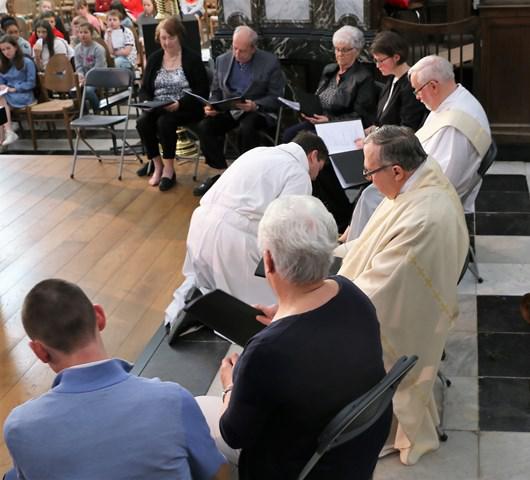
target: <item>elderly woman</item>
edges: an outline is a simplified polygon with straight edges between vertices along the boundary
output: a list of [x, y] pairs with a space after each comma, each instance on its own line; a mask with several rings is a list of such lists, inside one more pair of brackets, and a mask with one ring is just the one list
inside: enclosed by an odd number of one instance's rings
[[[378, 323], [374, 307], [365, 295], [351, 282], [340, 276], [326, 278], [330, 267], [337, 231], [334, 220], [319, 200], [309, 196], [285, 196], [272, 201], [259, 224], [258, 242], [263, 253], [266, 276], [279, 301], [275, 307], [257, 306], [266, 314], [258, 319], [269, 325], [248, 341], [240, 358], [235, 354], [223, 360], [221, 368], [222, 400], [214, 397], [199, 397], [198, 401], [211, 425], [211, 431], [221, 450], [234, 463], [239, 462], [239, 479], [295, 479], [316, 448], [318, 435], [341, 408], [370, 389], [385, 375]], [[361, 436], [326, 454], [316, 466], [310, 478], [345, 480], [370, 478], [389, 430], [391, 415], [390, 408], [383, 417]], [[238, 460], [236, 451], [231, 449], [242, 449]]]
[[[198, 55], [182, 44], [184, 30], [180, 19], [175, 16], [164, 20], [156, 27], [156, 39], [160, 42], [162, 49], [155, 52], [150, 56], [145, 69], [140, 95], [144, 99], [166, 101], [172, 101], [168, 106], [154, 108], [143, 113], [137, 121], [137, 128], [150, 161], [154, 163], [154, 171], [149, 181], [150, 185], [159, 187], [160, 192], [168, 190], [177, 184], [174, 168], [174, 162], [176, 150], [176, 133], [177, 127], [197, 122], [203, 117], [203, 109], [201, 104], [191, 96], [185, 95], [184, 90], [189, 89], [194, 93], [204, 97], [208, 96], [209, 87], [207, 75], [201, 59]], [[162, 147], [162, 157], [160, 154], [159, 143]]]
[[322, 105], [323, 114], [309, 117], [301, 113], [304, 121], [287, 129], [284, 133], [284, 142], [289, 142], [299, 130], [314, 130], [314, 124], [337, 120], [346, 120], [360, 118], [365, 126], [369, 126], [373, 124], [375, 117], [377, 97], [377, 90], [371, 73], [368, 67], [359, 63], [358, 58], [364, 45], [364, 36], [362, 31], [355, 27], [349, 26], [343, 26], [334, 33], [333, 40], [336, 62], [328, 65], [324, 69], [319, 84], [315, 93], [319, 98]]
[[384, 31], [377, 34], [370, 48], [375, 64], [383, 76], [390, 77], [382, 90], [377, 108], [375, 123], [364, 130], [366, 134], [371, 133], [376, 127], [389, 124], [411, 127], [415, 132], [421, 125], [427, 113], [426, 108], [415, 96], [408, 77], [409, 66], [407, 61], [409, 46], [405, 39], [395, 32], [389, 31]]

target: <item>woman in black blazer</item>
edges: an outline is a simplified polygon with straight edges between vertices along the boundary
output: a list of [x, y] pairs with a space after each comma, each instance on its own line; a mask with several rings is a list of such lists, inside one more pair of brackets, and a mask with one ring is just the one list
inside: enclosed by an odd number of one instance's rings
[[[165, 106], [153, 108], [143, 113], [137, 121], [137, 128], [150, 161], [154, 163], [154, 171], [149, 181], [150, 185], [159, 187], [162, 192], [168, 190], [176, 184], [174, 165], [177, 138], [176, 133], [177, 127], [200, 121], [204, 115], [202, 105], [194, 98], [183, 92], [188, 89], [199, 96], [208, 97], [209, 85], [207, 74], [200, 57], [182, 44], [184, 30], [179, 17], [171, 17], [164, 20], [157, 26], [156, 37], [162, 48], [150, 55], [145, 70], [140, 95], [141, 99], [166, 101], [171, 102]], [[163, 149], [160, 155], [159, 144]]]
[[380, 96], [377, 108], [375, 124], [366, 129], [365, 133], [369, 133], [376, 127], [389, 124], [411, 127], [415, 132], [421, 126], [425, 118], [427, 111], [423, 104], [417, 100], [408, 78], [408, 71], [410, 67], [407, 63], [407, 59], [409, 47], [406, 41], [397, 33], [390, 31], [384, 31], [377, 34], [370, 48], [372, 54], [377, 67], [383, 76], [390, 77], [384, 86]]

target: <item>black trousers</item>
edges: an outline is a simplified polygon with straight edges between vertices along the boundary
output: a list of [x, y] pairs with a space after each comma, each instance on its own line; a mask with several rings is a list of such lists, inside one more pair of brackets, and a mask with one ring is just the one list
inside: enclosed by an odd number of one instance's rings
[[136, 127], [146, 151], [148, 159], [152, 159], [160, 155], [159, 144], [162, 148], [162, 159], [174, 159], [176, 152], [176, 144], [177, 138], [176, 131], [177, 127], [184, 126], [197, 122], [202, 118], [201, 112], [180, 112], [182, 111], [169, 112], [162, 108], [155, 108], [148, 111], [144, 111], [137, 121]]
[[207, 164], [214, 168], [226, 168], [227, 165], [224, 153], [224, 148], [225, 134], [239, 126], [239, 149], [241, 154], [253, 148], [260, 146], [260, 137], [257, 132], [270, 126], [273, 121], [266, 116], [256, 112], [246, 112], [237, 119], [234, 119], [227, 111], [214, 117], [206, 117], [198, 124], [198, 130], [202, 151], [205, 157]]

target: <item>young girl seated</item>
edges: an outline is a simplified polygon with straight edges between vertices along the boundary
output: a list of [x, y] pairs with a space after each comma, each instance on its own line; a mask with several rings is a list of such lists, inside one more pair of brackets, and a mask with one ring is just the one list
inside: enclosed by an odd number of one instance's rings
[[105, 40], [114, 59], [116, 68], [126, 68], [134, 70], [136, 63], [137, 54], [134, 36], [130, 29], [121, 25], [122, 14], [116, 10], [110, 10], [107, 15], [107, 30], [105, 36]]
[[[56, 18], [54, 13], [50, 11], [44, 13], [37, 18], [37, 21], [43, 20], [48, 22], [50, 25], [53, 33], [55, 37], [60, 38], [64, 38], [64, 34], [56, 27]], [[32, 47], [34, 46], [38, 39], [34, 29], [28, 40]]]
[[16, 141], [18, 137], [12, 129], [11, 121], [10, 108], [21, 108], [27, 106], [35, 101], [33, 90], [36, 85], [36, 69], [33, 60], [23, 55], [17, 41], [14, 37], [7, 35], [3, 35], [0, 39], [0, 106], [5, 108], [7, 119], [6, 123], [0, 127], [0, 142], [2, 146], [6, 146]]
[[[89, 70], [95, 67], [102, 68], [107, 67], [106, 54], [104, 47], [93, 40], [94, 29], [92, 25], [85, 21], [78, 26], [78, 31], [79, 43], [75, 48], [75, 68], [80, 78], [80, 84], [83, 85], [84, 79]], [[99, 99], [97, 95], [96, 88], [91, 86], [87, 87], [85, 85], [86, 92], [85, 96], [94, 112], [99, 109]]]
[[33, 55], [38, 68], [40, 71], [44, 71], [49, 60], [54, 54], [65, 54], [69, 59], [73, 58], [74, 54], [73, 50], [64, 39], [55, 37], [50, 24], [46, 21], [41, 20], [36, 22], [34, 31], [38, 39], [33, 48]]
[[[53, 1], [49, 0], [41, 0], [37, 14], [40, 15], [50, 12], [54, 15], [54, 23], [57, 29], [64, 36], [60, 38], [68, 39], [67, 32], [62, 21], [61, 17], [55, 13]], [[56, 34], [56, 36], [62, 36], [57, 34]]]
[[10, 16], [5, 16], [7, 17], [2, 18], [0, 25], [2, 30], [7, 34], [17, 39], [17, 42], [23, 54], [32, 57], [32, 48], [28, 41], [21, 37], [19, 27], [15, 18]]
[[101, 25], [99, 21], [95, 16], [90, 13], [88, 5], [87, 0], [74, 0], [74, 10], [77, 15], [84, 17], [86, 21], [92, 25], [95, 30], [99, 33], [101, 33]]
[[139, 34], [140, 38], [143, 38], [142, 22], [151, 20], [155, 18], [157, 14], [156, 6], [155, 5], [154, 0], [143, 0], [143, 11], [137, 18], [137, 23], [139, 30]]

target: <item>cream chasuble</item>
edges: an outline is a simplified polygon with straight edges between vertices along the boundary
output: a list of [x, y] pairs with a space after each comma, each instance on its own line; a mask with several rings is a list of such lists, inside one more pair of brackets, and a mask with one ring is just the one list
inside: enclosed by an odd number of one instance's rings
[[400, 356], [415, 354], [419, 357], [418, 363], [402, 382], [394, 398], [394, 412], [399, 424], [393, 446], [400, 450], [401, 462], [414, 465], [424, 453], [438, 448], [439, 442], [435, 427], [440, 424], [433, 396], [433, 386], [439, 366], [448, 331], [458, 314], [457, 284], [468, 250], [469, 238], [460, 199], [434, 159], [428, 158], [410, 187], [393, 200], [386, 199], [378, 206], [359, 238], [342, 246], [347, 250], [340, 273], [350, 279], [369, 296], [376, 308], [380, 324], [385, 366], [388, 370]]

